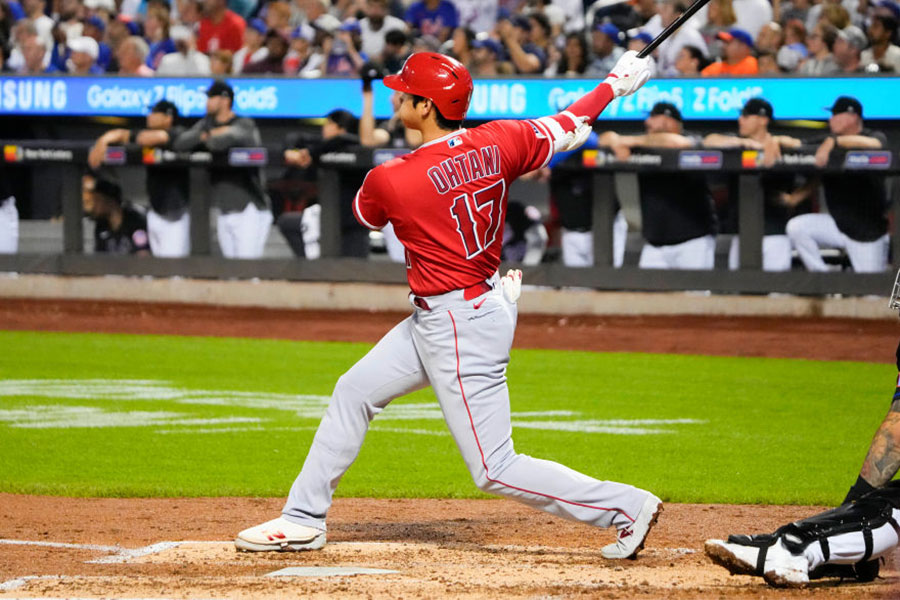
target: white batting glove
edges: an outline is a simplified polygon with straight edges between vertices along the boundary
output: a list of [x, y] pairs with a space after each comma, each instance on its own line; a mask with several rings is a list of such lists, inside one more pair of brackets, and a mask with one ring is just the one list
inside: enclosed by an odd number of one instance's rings
[[560, 147], [555, 151], [569, 151], [574, 150], [582, 146], [587, 140], [593, 130], [592, 126], [588, 122], [587, 117], [579, 117], [567, 111], [562, 112], [571, 118], [576, 124], [576, 128], [571, 132], [567, 132], [558, 145]]
[[634, 93], [649, 80], [652, 72], [651, 57], [639, 58], [636, 51], [626, 51], [603, 82], [611, 86], [616, 97], [626, 96]]
[[516, 303], [521, 294], [522, 278], [522, 271], [518, 269], [514, 270], [510, 269], [500, 280], [501, 291], [505, 299], [510, 303]]

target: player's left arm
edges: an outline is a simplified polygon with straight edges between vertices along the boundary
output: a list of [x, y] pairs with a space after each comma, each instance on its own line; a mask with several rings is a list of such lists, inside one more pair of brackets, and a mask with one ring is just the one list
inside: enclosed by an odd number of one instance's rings
[[170, 139], [169, 131], [158, 129], [144, 129], [139, 132], [135, 138], [135, 143], [142, 146], [149, 147], [164, 146], [169, 143]]
[[593, 123], [614, 98], [634, 94], [651, 76], [651, 58], [638, 58], [636, 51], [628, 51], [621, 57], [605, 80], [590, 92], [583, 96], [559, 114], [540, 118], [534, 121], [550, 139], [553, 152], [574, 150], [584, 143], [592, 131]]
[[259, 144], [258, 135], [255, 125], [250, 119], [239, 119], [230, 125], [217, 127], [209, 131], [209, 136], [205, 142], [208, 149], [212, 151], [223, 150], [233, 147], [240, 146], [253, 146]]

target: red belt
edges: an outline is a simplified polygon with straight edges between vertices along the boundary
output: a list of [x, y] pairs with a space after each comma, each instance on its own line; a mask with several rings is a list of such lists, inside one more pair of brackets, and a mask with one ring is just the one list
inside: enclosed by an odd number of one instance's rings
[[[473, 285], [463, 289], [463, 296], [464, 300], [468, 301], [472, 300], [493, 289], [493, 287], [486, 281], [482, 281]], [[426, 300], [419, 296], [415, 296], [413, 300], [413, 304], [418, 307], [425, 310], [431, 310]]]

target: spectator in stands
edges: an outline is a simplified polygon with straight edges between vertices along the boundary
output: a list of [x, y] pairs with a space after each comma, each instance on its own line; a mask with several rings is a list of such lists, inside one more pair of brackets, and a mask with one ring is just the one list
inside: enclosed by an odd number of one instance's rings
[[[663, 75], [671, 75], [676, 74], [674, 65], [681, 47], [691, 45], [700, 49], [706, 57], [709, 53], [705, 40], [695, 25], [688, 21], [660, 45], [657, 52], [657, 64], [658, 72]], [[686, 5], [680, 0], [663, 0], [659, 6], [659, 14], [650, 20], [643, 30], [654, 37], [686, 11]]]
[[82, 36], [69, 41], [68, 46], [71, 55], [67, 61], [67, 73], [77, 75], [99, 75], [104, 73], [103, 69], [96, 64], [99, 50], [97, 42], [92, 37]]
[[898, 26], [898, 20], [892, 16], [875, 14], [872, 18], [868, 30], [868, 38], [871, 43], [871, 47], [861, 52], [861, 62], [863, 67], [868, 69], [870, 65], [877, 65], [880, 72], [887, 72], [900, 73], [900, 48], [892, 42], [896, 38]]
[[504, 52], [501, 43], [491, 38], [487, 37], [482, 39], [476, 39], [473, 43], [472, 61], [471, 70], [472, 74], [477, 77], [482, 76], [494, 76], [502, 74], [510, 74], [514, 72], [512, 67], [509, 63], [502, 61]]
[[360, 25], [354, 20], [349, 20], [341, 25], [336, 33], [327, 57], [326, 68], [326, 75], [358, 75], [369, 58], [361, 51], [362, 43]]
[[22, 50], [24, 58], [24, 64], [20, 70], [14, 71], [18, 74], [25, 75], [39, 75], [44, 73], [48, 70], [45, 65], [46, 59], [46, 50], [44, 46], [44, 42], [40, 37], [35, 35], [25, 40]]
[[146, 77], [153, 76], [154, 71], [145, 64], [149, 53], [149, 47], [142, 37], [136, 36], [131, 36], [119, 44], [116, 53], [116, 60], [119, 66], [119, 74]]
[[245, 21], [241, 16], [227, 8], [227, 0], [203, 0], [203, 16], [200, 20], [197, 38], [197, 47], [200, 52], [206, 53], [221, 49], [226, 49], [236, 52], [242, 47], [245, 27]]
[[[889, 246], [887, 212], [888, 202], [884, 177], [878, 174], [841, 172], [833, 174], [823, 174], [821, 180], [829, 213], [801, 215], [790, 220], [787, 225], [787, 233], [805, 266], [809, 271], [828, 271], [827, 266], [821, 256], [819, 248], [839, 248], [845, 250], [855, 272], [879, 272], [886, 269]], [[826, 166], [834, 148], [875, 150], [885, 148], [887, 144], [885, 133], [865, 128], [863, 124], [863, 107], [859, 101], [849, 96], [842, 96], [836, 99], [831, 109], [832, 115], [829, 121], [830, 132], [821, 142], [816, 152], [816, 165], [822, 167]], [[806, 196], [811, 195], [815, 188], [809, 187], [804, 191]]]
[[181, 25], [190, 28], [192, 32], [198, 27], [203, 16], [203, 7], [202, 0], [176, 0], [178, 19]]
[[769, 0], [733, 0], [733, 5], [737, 21], [735, 27], [745, 31], [750, 35], [751, 40], [755, 39], [763, 25], [773, 20], [773, 10], [772, 5]]
[[591, 48], [593, 57], [587, 69], [586, 74], [591, 77], [605, 77], [611, 70], [618, 60], [625, 52], [621, 45], [624, 40], [624, 35], [613, 23], [596, 23], [591, 34]]
[[510, 60], [517, 73], [526, 74], [533, 74], [542, 73], [546, 68], [548, 56], [545, 50], [531, 41], [532, 27], [531, 20], [521, 15], [517, 15], [510, 19], [505, 19], [498, 22], [497, 30], [505, 47]]
[[94, 236], [94, 253], [146, 256], [150, 255], [149, 242], [146, 219], [143, 213], [130, 203], [123, 203], [121, 188], [118, 184], [108, 179], [98, 177], [92, 174], [87, 174], [82, 177], [82, 188], [81, 192], [83, 213], [95, 221]]
[[[24, 56], [24, 46], [27, 41], [37, 36], [37, 31], [32, 21], [28, 19], [23, 19], [16, 22], [12, 29], [12, 34], [10, 54], [5, 66], [8, 71], [17, 72], [24, 68], [25, 61]], [[43, 42], [42, 46], [46, 49], [53, 47], [41, 38]], [[45, 59], [45, 67], [50, 64], [49, 54]]]
[[170, 33], [171, 37], [176, 47], [176, 52], [164, 55], [156, 72], [157, 75], [174, 76], [208, 76], [211, 71], [208, 57], [196, 49], [194, 36], [190, 29], [184, 26], [173, 26]]
[[45, 43], [45, 48], [51, 48], [53, 41], [53, 37], [52, 33], [55, 23], [46, 13], [46, 2], [43, 0], [23, 0], [22, 6], [27, 17], [33, 26], [38, 36], [40, 36]]
[[732, 30], [718, 34], [720, 38], [726, 42], [724, 59], [711, 64], [702, 70], [702, 76], [741, 75], [758, 75], [758, 65], [756, 59], [753, 55], [753, 40], [749, 33], [741, 29], [733, 28]]
[[404, 19], [409, 27], [418, 31], [422, 35], [430, 35], [442, 42], [447, 40], [452, 32], [459, 24], [459, 16], [457, 10], [453, 4], [447, 0], [421, 0], [410, 5], [406, 12]]
[[700, 50], [694, 46], [686, 45], [680, 50], [674, 66], [678, 75], [689, 77], [699, 77], [702, 70], [707, 65], [707, 61]]
[[395, 73], [400, 71], [404, 62], [409, 54], [408, 39], [406, 33], [398, 30], [387, 31], [385, 38], [385, 46], [383, 51], [377, 61], [389, 73]]
[[763, 26], [760, 31], [756, 39], [755, 48], [758, 53], [764, 52], [776, 54], [784, 44], [785, 40], [785, 31], [779, 23], [773, 21]]
[[[789, 1], [780, 3], [780, 17], [777, 19], [781, 22], [786, 22], [792, 19], [797, 19], [806, 24], [808, 29], [812, 29], [808, 19], [809, 12], [812, 4], [811, 0], [787, 0]], [[816, 24], [812, 22], [812, 27]]]
[[[190, 255], [190, 216], [188, 211], [189, 193], [189, 172], [187, 168], [163, 165], [147, 165], [146, 190], [151, 207], [147, 215], [147, 227], [150, 249], [155, 257], [184, 257]], [[87, 160], [92, 169], [97, 170], [103, 163], [109, 146], [133, 143], [146, 147], [172, 148], [172, 143], [185, 129], [177, 124], [178, 109], [171, 101], [161, 100], [154, 105], [147, 117], [145, 127], [133, 132], [127, 129], [113, 129], [103, 134], [91, 149]]]
[[292, 16], [290, 4], [283, 0], [275, 0], [265, 4], [265, 25], [267, 31], [274, 30], [287, 37], [291, 31], [291, 20]]
[[104, 42], [107, 25], [100, 17], [93, 15], [86, 19], [83, 26], [82, 35], [93, 38], [98, 43], [98, 56], [95, 63], [104, 71], [108, 71], [113, 57], [111, 46]]
[[265, 36], [267, 32], [267, 28], [265, 23], [262, 19], [256, 18], [247, 23], [244, 34], [244, 42], [241, 48], [234, 53], [232, 61], [233, 69], [233, 74], [239, 74], [243, 72], [244, 67], [252, 63], [265, 59], [268, 51], [265, 46]]
[[[63, 32], [67, 39], [70, 37], [77, 37], [82, 35], [84, 25], [83, 24], [86, 14], [86, 10], [83, 4], [78, 0], [62, 0], [59, 3], [59, 13], [55, 23]], [[6, 3], [0, 3], [1, 6]]]
[[824, 20], [839, 29], [843, 29], [851, 24], [850, 16], [848, 10], [839, 4], [828, 3], [824, 3], [812, 8], [821, 8], [821, 16], [815, 21], [818, 22]]
[[645, 48], [653, 39], [649, 33], [639, 31], [628, 39], [627, 50], [631, 50], [637, 52], [639, 52]]
[[530, 27], [528, 31], [528, 43], [540, 50], [544, 56], [542, 73], [546, 69], [550, 55], [556, 50], [553, 41], [552, 27], [548, 18], [542, 13], [536, 12], [528, 15], [528, 22]]
[[365, 5], [366, 16], [359, 22], [362, 41], [362, 52], [373, 59], [381, 56], [385, 46], [386, 35], [392, 30], [406, 31], [406, 23], [401, 19], [389, 14], [388, 0], [366, 0]]
[[284, 61], [285, 74], [297, 74], [307, 77], [307, 73], [322, 70], [324, 56], [320, 54], [314, 54], [311, 43], [315, 38], [315, 32], [312, 27], [306, 24], [301, 24], [295, 28], [291, 35], [291, 47]]
[[711, 0], [707, 6], [707, 22], [699, 30], [703, 37], [711, 54], [717, 56], [721, 55], [719, 48], [720, 43], [717, 36], [722, 32], [726, 32], [735, 26], [736, 18], [732, 0]]
[[[459, 25], [468, 29], [476, 33], [483, 32], [489, 32], [493, 30], [497, 22], [498, 16], [498, 0], [453, 0], [453, 3], [457, 10], [459, 17], [458, 21]], [[583, 13], [583, 7], [579, 1], [578, 11]], [[577, 18], [574, 12], [572, 14], [573, 19]]]
[[547, 70], [547, 74], [552, 76], [555, 75], [562, 75], [573, 76], [584, 75], [588, 67], [588, 49], [583, 34], [579, 33], [570, 33], [566, 35], [564, 48], [559, 60]]
[[159, 66], [163, 56], [176, 51], [175, 42], [170, 38], [169, 12], [167, 8], [157, 5], [148, 6], [144, 27], [145, 35], [149, 45], [149, 52], [146, 64], [152, 69], [156, 70]]
[[450, 48], [447, 54], [457, 60], [469, 69], [471, 62], [472, 44], [475, 39], [475, 33], [464, 27], [457, 27], [452, 34], [451, 39], [445, 46], [449, 44]]
[[[227, 258], [261, 258], [273, 220], [269, 198], [265, 190], [265, 175], [262, 167], [227, 167], [210, 167], [210, 195], [220, 212], [217, 224], [218, 241], [223, 255]], [[172, 146], [177, 151], [188, 151], [199, 149], [214, 151], [224, 151], [233, 147], [257, 147], [261, 145], [260, 133], [252, 119], [238, 116], [233, 112], [234, 89], [223, 80], [216, 80], [207, 91], [207, 114], [188, 130], [177, 137]]]
[[210, 73], [213, 77], [218, 78], [225, 77], [233, 73], [233, 54], [228, 50], [218, 50], [210, 54]]
[[258, 61], [247, 64], [243, 69], [243, 73], [248, 74], [284, 74], [284, 61], [288, 53], [290, 46], [290, 42], [286, 37], [276, 30], [272, 29], [266, 34], [265, 41], [266, 54], [264, 58]]
[[856, 26], [850, 25], [838, 32], [833, 49], [834, 58], [840, 69], [840, 73], [846, 74], [851, 73], [860, 73], [866, 71], [861, 62], [861, 52], [867, 45], [867, 39], [864, 33]]
[[808, 58], [800, 66], [798, 73], [802, 75], [828, 76], [840, 73], [840, 68], [832, 53], [838, 32], [833, 26], [827, 23], [819, 23], [807, 38]]
[[[763, 271], [789, 271], [791, 266], [791, 243], [784, 230], [789, 218], [796, 213], [794, 207], [786, 206], [783, 197], [796, 189], [794, 173], [772, 171], [762, 173], [760, 180], [763, 196], [764, 232], [762, 247]], [[739, 148], [762, 151], [765, 166], [770, 167], [780, 160], [782, 147], [795, 148], [800, 146], [800, 141], [786, 136], [773, 136], [768, 129], [774, 113], [770, 103], [762, 98], [752, 98], [745, 104], [738, 119], [738, 135], [711, 134], [704, 137], [704, 146], [712, 148]], [[722, 220], [720, 232], [737, 234], [737, 180], [733, 176], [729, 188], [728, 217]], [[735, 270], [740, 266], [739, 238], [736, 234], [732, 239], [728, 260], [730, 269]]]
[[[287, 141], [284, 159], [286, 164], [299, 170], [292, 176], [314, 184], [320, 157], [325, 153], [339, 151], [359, 144], [359, 139], [355, 134], [358, 124], [357, 119], [348, 111], [338, 108], [327, 115], [322, 126], [321, 135], [318, 139], [303, 139], [294, 135]], [[278, 226], [297, 256], [315, 259], [320, 257], [319, 235], [320, 231], [320, 207], [307, 205], [302, 213], [292, 211], [283, 213], [278, 220]], [[341, 213], [341, 256], [368, 257], [369, 241], [368, 230], [357, 223], [352, 213], [352, 202], [358, 186], [344, 185], [340, 199]], [[318, 203], [314, 195], [307, 203]], [[362, 183], [361, 176], [358, 183]]]
[[800, 64], [807, 58], [808, 52], [806, 45], [806, 29], [802, 22], [798, 20], [795, 20], [785, 23], [785, 33], [784, 44], [778, 49], [777, 56], [778, 65], [786, 72], [791, 72], [796, 71]]
[[758, 69], [758, 73], [760, 76], [769, 75], [779, 75], [783, 73], [777, 62], [777, 55], [771, 52], [760, 52], [757, 57]]
[[[645, 243], [640, 256], [639, 267], [651, 269], [712, 269], [714, 265], [715, 238], [717, 225], [714, 207], [704, 176], [687, 172], [667, 173], [638, 172], [638, 181], [642, 219], [642, 231]], [[645, 135], [623, 136], [613, 132], [607, 132], [600, 136], [600, 144], [611, 147], [620, 160], [626, 160], [634, 147], [673, 148], [689, 148], [697, 145], [699, 139], [684, 134], [681, 114], [677, 107], [668, 102], [660, 102], [654, 105], [645, 123]]]

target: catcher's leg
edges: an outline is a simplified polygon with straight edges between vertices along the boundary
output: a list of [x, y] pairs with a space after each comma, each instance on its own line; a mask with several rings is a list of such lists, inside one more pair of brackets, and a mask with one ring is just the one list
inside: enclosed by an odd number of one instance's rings
[[727, 568], [733, 574], [761, 575], [773, 586], [803, 587], [810, 579], [826, 576], [852, 577], [865, 581], [873, 579], [878, 574], [877, 563], [871, 563], [897, 545], [900, 538], [900, 485], [890, 485], [865, 495], [857, 501], [784, 526], [774, 533], [754, 536], [730, 536], [728, 541], [708, 540], [705, 546], [706, 554], [716, 563]]

